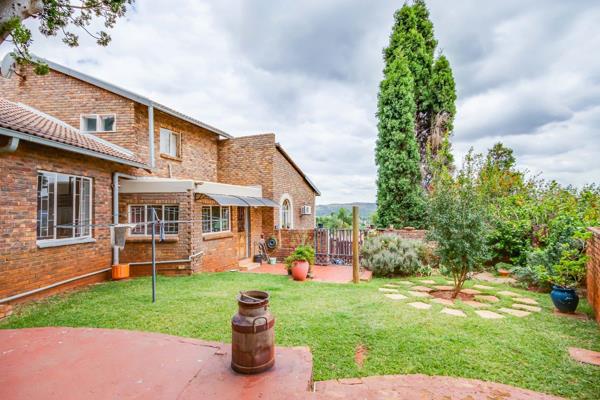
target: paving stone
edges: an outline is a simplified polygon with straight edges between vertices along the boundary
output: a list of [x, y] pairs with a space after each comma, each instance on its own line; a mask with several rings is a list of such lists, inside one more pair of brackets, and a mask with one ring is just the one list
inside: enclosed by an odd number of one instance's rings
[[530, 298], [523, 297], [519, 297], [517, 298], [513, 298], [513, 301], [517, 302], [522, 303], [533, 305], [537, 305], [539, 303], [535, 300]]
[[454, 281], [448, 280], [445, 282], [449, 285], [453, 285], [456, 283]]
[[500, 291], [496, 293], [502, 296], [514, 297], [518, 297], [522, 296], [520, 294], [509, 291]]
[[466, 317], [466, 314], [462, 311], [457, 309], [445, 308], [440, 312], [446, 314], [453, 316], [462, 317]]
[[475, 300], [487, 302], [491, 302], [496, 303], [494, 302], [498, 302], [501, 300], [497, 297], [492, 295], [477, 295], [473, 298], [475, 298]]
[[390, 294], [385, 294], [385, 297], [387, 297], [393, 300], [403, 300], [407, 298], [408, 297], [398, 293], [388, 293]]
[[431, 297], [428, 293], [415, 291], [408, 291], [408, 292], [411, 296], [418, 297], [427, 298]]
[[520, 309], [535, 312], [541, 312], [541, 307], [528, 305], [525, 304], [515, 303], [512, 306], [512, 308]]
[[409, 288], [413, 291], [425, 292], [429, 292], [433, 291], [433, 289], [428, 287], [422, 286], [414, 286], [411, 288]]
[[483, 308], [490, 307], [490, 305], [485, 303], [478, 302], [476, 301], [467, 300], [465, 301], [461, 301], [465, 304], [475, 308]]
[[451, 306], [455, 304], [454, 303], [452, 300], [439, 298], [435, 298], [430, 301], [439, 304]]
[[476, 284], [478, 285], [473, 285], [473, 288], [477, 289], [486, 290], [494, 290], [495, 288], [490, 286], [482, 285]]
[[432, 287], [438, 290], [445, 291], [449, 291], [454, 289], [454, 287], [452, 286], [441, 285], [437, 285]]
[[526, 311], [518, 310], [510, 308], [501, 308], [497, 311], [499, 311], [518, 317], [524, 317], [530, 314], [530, 312]]
[[564, 313], [558, 310], [559, 309], [554, 309], [554, 314], [559, 316], [580, 320], [587, 320], [590, 318], [585, 314], [580, 312], [568, 313]]
[[427, 284], [435, 284], [437, 283], [433, 280], [421, 280], [420, 283]]
[[388, 293], [397, 293], [398, 291], [397, 289], [387, 288], [379, 288], [380, 293], [381, 292]]
[[476, 310], [475, 313], [479, 315], [481, 317], [485, 319], [499, 319], [504, 318], [504, 316], [488, 310]]
[[413, 282], [409, 281], [399, 281], [396, 283], [407, 286], [412, 286], [413, 284]]
[[430, 309], [431, 307], [431, 305], [426, 303], [418, 302], [414, 302], [412, 303], [408, 303], [408, 305], [418, 309]]
[[398, 284], [390, 283], [391, 284], [387, 284], [383, 285], [383, 287], [392, 288], [398, 288], [399, 286]]
[[481, 291], [473, 289], [467, 288], [463, 289], [459, 292], [466, 294], [475, 295], [481, 294]]
[[600, 366], [600, 352], [593, 351], [579, 348], [569, 347], [568, 350], [571, 357], [576, 360], [580, 362], [589, 364], [597, 366]]

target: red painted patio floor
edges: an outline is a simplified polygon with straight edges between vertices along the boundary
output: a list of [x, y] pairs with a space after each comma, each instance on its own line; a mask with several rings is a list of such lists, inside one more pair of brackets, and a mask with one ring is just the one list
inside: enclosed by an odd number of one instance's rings
[[[336, 283], [348, 283], [352, 282], [352, 269], [350, 266], [336, 265], [329, 265], [325, 266], [319, 265], [315, 265], [312, 267], [313, 271], [312, 281]], [[275, 264], [263, 264], [258, 267], [248, 271], [243, 271], [246, 273], [262, 273], [280, 275], [287, 275], [285, 264], [279, 263]], [[369, 281], [372, 276], [372, 272], [364, 269], [360, 274], [360, 279], [364, 281]]]
[[230, 368], [230, 345], [159, 334], [120, 330], [57, 327], [14, 330], [0, 330], [0, 400], [39, 399], [174, 399], [191, 400], [316, 399], [328, 399], [465, 400], [549, 400], [558, 398], [509, 386], [469, 379], [418, 375], [377, 376], [358, 379], [333, 380], [315, 383], [316, 392], [311, 391], [312, 357], [308, 347], [285, 348], [277, 346], [275, 367], [266, 373], [250, 376], [236, 374]]

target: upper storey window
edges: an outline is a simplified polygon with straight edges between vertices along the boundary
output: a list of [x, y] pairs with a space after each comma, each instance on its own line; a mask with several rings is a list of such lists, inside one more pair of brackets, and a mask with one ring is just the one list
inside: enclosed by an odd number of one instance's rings
[[181, 153], [180, 152], [180, 135], [167, 129], [161, 128], [160, 131], [160, 153], [173, 157], [179, 158]]
[[115, 114], [89, 114], [81, 116], [81, 125], [80, 129], [84, 132], [111, 132], [116, 131], [116, 118]]

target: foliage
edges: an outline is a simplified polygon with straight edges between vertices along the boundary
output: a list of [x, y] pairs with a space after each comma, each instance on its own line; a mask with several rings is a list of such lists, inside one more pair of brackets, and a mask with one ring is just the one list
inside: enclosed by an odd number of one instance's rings
[[479, 268], [488, 255], [488, 249], [486, 241], [488, 216], [481, 198], [477, 190], [477, 168], [478, 158], [470, 152], [465, 159], [463, 167], [455, 177], [444, 171], [438, 175], [430, 198], [429, 219], [430, 229], [428, 233], [428, 240], [437, 242], [436, 251], [440, 258], [440, 263], [446, 267], [452, 274], [455, 283], [454, 298], [458, 294], [469, 273]]
[[416, 274], [418, 276], [431, 276], [433, 269], [428, 265], [422, 265], [417, 269]]
[[410, 275], [415, 274], [423, 266], [419, 254], [424, 243], [419, 241], [402, 239], [393, 235], [376, 235], [366, 239], [361, 248], [362, 265], [373, 272], [375, 276]]
[[330, 229], [347, 229], [352, 227], [352, 212], [345, 208], [339, 208], [336, 214], [332, 212], [329, 216], [317, 216], [317, 224], [321, 225], [325, 228]]
[[17, 2], [13, 0], [4, 2], [0, 6], [0, 15], [10, 16], [5, 19], [0, 19], [0, 44], [5, 40], [12, 42], [15, 48], [11, 54], [19, 65], [30, 63], [34, 65], [35, 72], [42, 75], [48, 72], [48, 65], [33, 58], [29, 52], [32, 41], [31, 32], [23, 23], [24, 19], [31, 17], [38, 19], [40, 23], [39, 31], [46, 37], [62, 34], [64, 43], [71, 47], [79, 46], [79, 36], [67, 29], [71, 25], [80, 28], [96, 40], [97, 44], [101, 46], [107, 46], [111, 39], [107, 32], [103, 31], [93, 33], [88, 30], [95, 18], [102, 20], [105, 28], [113, 28], [117, 20], [125, 15], [128, 5], [132, 5], [135, 0], [82, 0], [77, 6], [69, 0], [48, 0]]
[[297, 261], [307, 261], [311, 265], [313, 265], [315, 260], [315, 251], [313, 247], [309, 245], [301, 245], [296, 247], [293, 253], [285, 259], [286, 266], [289, 270], [291, 268], [293, 263]]

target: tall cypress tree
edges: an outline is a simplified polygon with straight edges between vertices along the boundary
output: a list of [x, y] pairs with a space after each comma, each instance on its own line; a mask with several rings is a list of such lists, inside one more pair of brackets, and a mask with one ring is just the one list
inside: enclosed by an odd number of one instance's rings
[[414, 134], [414, 117], [416, 110], [414, 98], [414, 80], [409, 67], [409, 62], [403, 55], [401, 49], [397, 49], [395, 55], [385, 69], [384, 73], [385, 77], [381, 83], [378, 99], [378, 128], [379, 132], [376, 148], [376, 163], [378, 167], [377, 192], [378, 214], [377, 223], [382, 226], [394, 225], [399, 226], [421, 226], [424, 209], [424, 200], [420, 183], [419, 156], [418, 148]]

